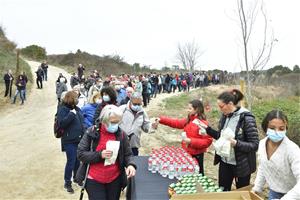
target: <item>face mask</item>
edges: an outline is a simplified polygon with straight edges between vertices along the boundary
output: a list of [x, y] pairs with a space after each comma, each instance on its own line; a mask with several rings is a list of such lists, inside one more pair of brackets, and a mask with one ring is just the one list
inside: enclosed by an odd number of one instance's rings
[[139, 105], [131, 105], [131, 109], [136, 112], [140, 111], [141, 110], [141, 106]]
[[101, 104], [102, 103], [102, 99], [97, 99], [96, 102], [97, 104]]
[[102, 97], [103, 101], [108, 102], [110, 101], [110, 97], [107, 95], [105, 95]]
[[286, 135], [286, 130], [284, 131], [276, 131], [272, 129], [269, 129], [268, 127], [267, 131], [267, 135], [270, 140], [276, 143], [277, 142], [281, 141], [282, 140], [283, 140]]
[[117, 132], [119, 124], [118, 126], [118, 124], [114, 124], [110, 123], [107, 128], [107, 130], [109, 133], [113, 133]]

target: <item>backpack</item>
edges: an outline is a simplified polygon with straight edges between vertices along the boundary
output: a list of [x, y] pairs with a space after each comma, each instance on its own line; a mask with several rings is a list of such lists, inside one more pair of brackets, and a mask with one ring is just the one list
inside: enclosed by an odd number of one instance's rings
[[54, 119], [54, 136], [57, 138], [61, 138], [64, 134], [64, 129], [60, 128], [59, 125], [57, 117], [57, 113], [56, 112]]

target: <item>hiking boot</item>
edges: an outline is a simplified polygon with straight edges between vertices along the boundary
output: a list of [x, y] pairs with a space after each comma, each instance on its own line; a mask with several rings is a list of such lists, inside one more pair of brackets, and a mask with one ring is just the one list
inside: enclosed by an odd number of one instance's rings
[[68, 193], [73, 194], [74, 192], [74, 191], [71, 185], [64, 185], [64, 187], [67, 191]]

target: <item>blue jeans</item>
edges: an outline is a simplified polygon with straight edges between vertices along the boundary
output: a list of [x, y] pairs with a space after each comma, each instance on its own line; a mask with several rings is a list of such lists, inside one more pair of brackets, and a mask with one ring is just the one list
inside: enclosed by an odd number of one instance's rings
[[16, 97], [17, 99], [18, 94], [20, 94], [20, 98], [23, 105], [24, 101], [24, 97], [25, 93], [24, 95], [25, 91], [26, 90], [16, 90], [16, 91], [15, 95], [13, 99], [13, 103], [17, 102], [16, 101]]
[[269, 200], [276, 199], [281, 199], [285, 194], [277, 192], [274, 191], [270, 189], [269, 194], [269, 199], [268, 197]]
[[79, 162], [77, 159], [77, 149], [78, 145], [77, 143], [75, 144], [63, 144], [64, 151], [66, 152], [67, 161], [66, 163], [64, 175], [65, 185], [71, 185], [72, 171], [73, 173], [73, 177], [75, 177], [77, 170], [79, 166]]

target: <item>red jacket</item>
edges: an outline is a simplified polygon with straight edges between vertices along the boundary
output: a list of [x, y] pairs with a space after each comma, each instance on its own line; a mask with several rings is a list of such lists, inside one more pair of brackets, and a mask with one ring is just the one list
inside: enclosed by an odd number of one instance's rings
[[[187, 146], [185, 142], [182, 142], [182, 148], [186, 150], [189, 154], [194, 155], [200, 154], [204, 152], [206, 152], [207, 149], [211, 144], [213, 140], [211, 136], [204, 134], [199, 133], [200, 128], [199, 127], [195, 122], [192, 122], [196, 119], [197, 121], [197, 116], [192, 116], [191, 115], [190, 120], [187, 124], [187, 120], [186, 118], [182, 119], [174, 119], [162, 116], [161, 115], [159, 123], [175, 128], [179, 129], [183, 129], [186, 133], [187, 137], [191, 139], [191, 143]], [[208, 122], [204, 120], [201, 120], [203, 123], [208, 124]]]

